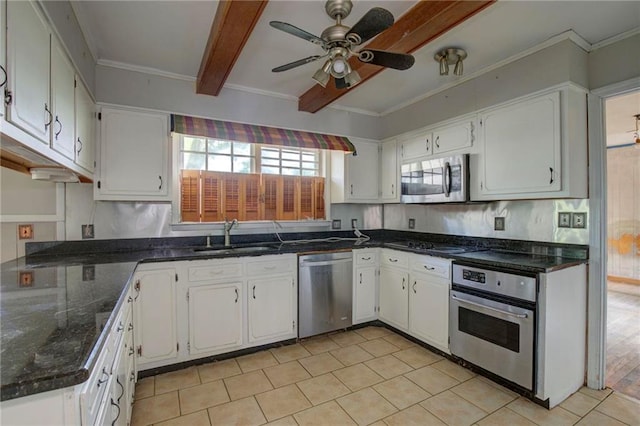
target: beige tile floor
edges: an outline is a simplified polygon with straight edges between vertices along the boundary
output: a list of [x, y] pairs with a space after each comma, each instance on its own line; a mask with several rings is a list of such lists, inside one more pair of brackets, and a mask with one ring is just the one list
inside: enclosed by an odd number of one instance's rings
[[465, 425], [640, 425], [640, 401], [626, 397], [610, 390], [596, 391], [584, 388], [553, 409], [547, 410], [487, 379], [477, 375], [425, 349], [382, 327], [369, 327], [306, 340], [299, 343], [143, 379], [137, 383], [132, 425], [259, 425], [263, 424], [296, 425]]

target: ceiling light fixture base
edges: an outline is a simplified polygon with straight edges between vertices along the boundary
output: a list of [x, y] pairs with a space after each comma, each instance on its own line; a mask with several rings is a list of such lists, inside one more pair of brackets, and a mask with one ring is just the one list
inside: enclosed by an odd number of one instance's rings
[[448, 71], [449, 65], [455, 65], [455, 69], [454, 71], [455, 75], [462, 75], [462, 61], [467, 58], [467, 53], [464, 49], [455, 47], [451, 47], [447, 48], [444, 48], [438, 51], [434, 56], [434, 60], [440, 64], [440, 75], [448, 75]]

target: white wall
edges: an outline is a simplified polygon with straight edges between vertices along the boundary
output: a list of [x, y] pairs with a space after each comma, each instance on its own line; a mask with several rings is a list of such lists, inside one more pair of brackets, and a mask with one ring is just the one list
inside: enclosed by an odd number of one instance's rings
[[640, 31], [635, 35], [611, 44], [606, 45], [589, 53], [588, 62], [589, 88], [593, 90], [613, 84], [631, 79], [640, 77], [640, 60], [637, 55], [640, 50]]

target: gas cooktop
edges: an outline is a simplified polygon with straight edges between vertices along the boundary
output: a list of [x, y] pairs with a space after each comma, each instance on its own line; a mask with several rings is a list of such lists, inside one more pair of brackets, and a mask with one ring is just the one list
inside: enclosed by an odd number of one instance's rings
[[474, 251], [478, 251], [479, 249], [475, 247], [452, 245], [422, 241], [415, 241], [412, 240], [408, 241], [402, 241], [387, 243], [385, 245], [391, 248], [407, 249], [416, 252], [422, 252], [427, 253], [434, 252], [446, 254], [451, 254], [464, 253]]

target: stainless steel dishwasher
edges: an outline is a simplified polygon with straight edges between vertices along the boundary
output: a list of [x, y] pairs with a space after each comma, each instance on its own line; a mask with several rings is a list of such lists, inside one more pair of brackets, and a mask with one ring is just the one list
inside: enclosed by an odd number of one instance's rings
[[303, 255], [299, 257], [299, 267], [298, 334], [300, 338], [306, 337], [352, 326], [352, 252], [348, 252], [341, 252]]

